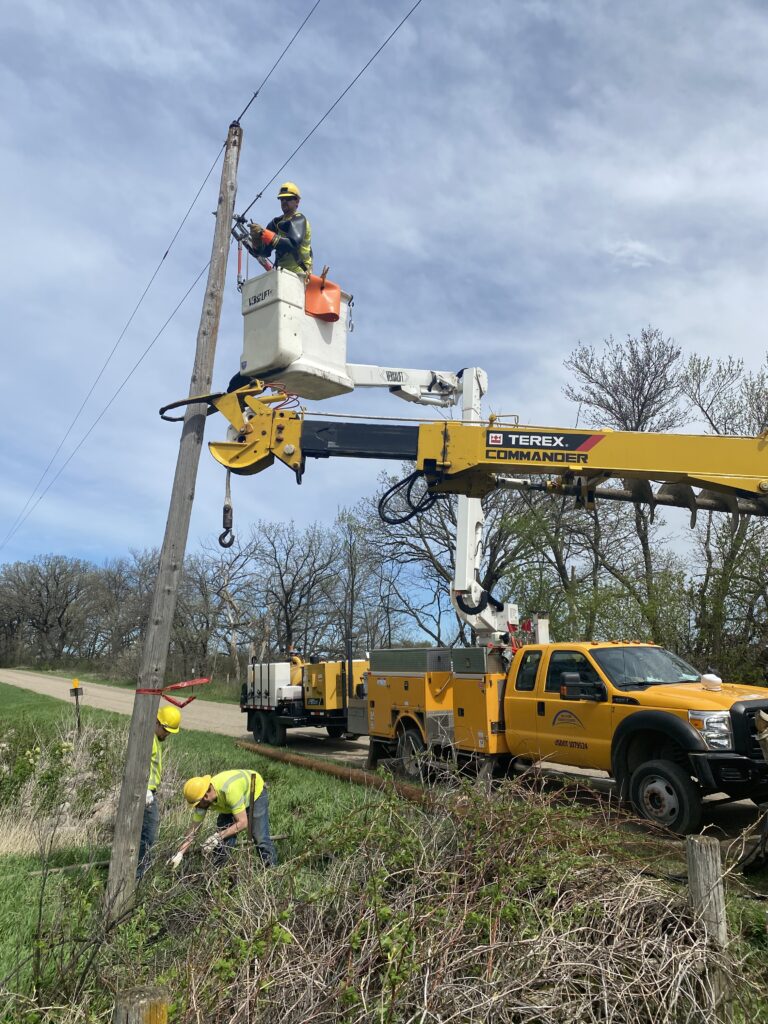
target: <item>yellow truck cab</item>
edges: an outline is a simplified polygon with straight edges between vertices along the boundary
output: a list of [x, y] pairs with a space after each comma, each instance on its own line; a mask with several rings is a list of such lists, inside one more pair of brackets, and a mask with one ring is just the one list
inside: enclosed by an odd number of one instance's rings
[[620, 642], [528, 644], [513, 652], [502, 648], [372, 652], [366, 687], [372, 763], [389, 752], [403, 758], [431, 747], [504, 769], [514, 762], [546, 762], [607, 772], [616, 779], [621, 796], [632, 801], [639, 813], [681, 834], [695, 830], [701, 821], [703, 795], [716, 792], [760, 802], [768, 798], [768, 767], [757, 738], [755, 715], [761, 710], [768, 712], [768, 689], [721, 683], [717, 678], [704, 676], [678, 656], [656, 645]]
[[701, 817], [701, 797], [707, 793], [722, 792], [736, 799], [749, 798], [759, 802], [768, 797], [768, 768], [757, 739], [755, 718], [759, 710], [768, 710], [768, 691], [703, 677], [682, 659], [661, 647], [648, 644], [615, 642], [532, 645], [521, 648], [513, 658], [507, 676], [503, 708], [505, 738], [511, 756], [603, 770], [615, 777], [621, 791], [643, 815], [682, 833], [696, 829]]

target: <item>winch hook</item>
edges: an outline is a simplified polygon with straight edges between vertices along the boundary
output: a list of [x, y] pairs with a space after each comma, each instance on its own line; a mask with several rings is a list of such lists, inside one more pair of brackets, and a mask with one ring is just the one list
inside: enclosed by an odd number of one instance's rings
[[223, 508], [223, 532], [219, 535], [218, 542], [221, 547], [228, 548], [232, 546], [235, 540], [235, 536], [232, 530], [233, 524], [233, 508], [231, 500], [230, 485], [230, 471], [227, 470], [226, 478], [225, 497]]

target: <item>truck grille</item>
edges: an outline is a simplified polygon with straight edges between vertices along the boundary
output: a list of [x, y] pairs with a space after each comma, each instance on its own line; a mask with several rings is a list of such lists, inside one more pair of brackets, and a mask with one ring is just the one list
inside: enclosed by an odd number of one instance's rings
[[763, 710], [768, 714], [768, 700], [755, 700], [736, 703], [732, 708], [731, 712], [734, 731], [734, 737], [736, 750], [750, 758], [759, 761], [766, 761], [757, 738], [756, 718], [758, 711]]

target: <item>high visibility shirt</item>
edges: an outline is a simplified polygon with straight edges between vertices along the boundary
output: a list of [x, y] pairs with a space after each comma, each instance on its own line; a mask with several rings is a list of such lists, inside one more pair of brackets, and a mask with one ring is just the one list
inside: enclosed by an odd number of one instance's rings
[[[260, 796], [264, 788], [264, 780], [258, 772], [251, 770], [229, 770], [217, 774], [212, 777], [211, 782], [218, 796], [209, 807], [221, 814], [230, 814], [235, 815], [245, 811], [250, 804], [251, 794], [252, 778], [255, 779], [254, 786], [254, 801]], [[193, 818], [197, 821], [202, 821], [207, 809], [199, 808], [193, 808]]]
[[286, 218], [282, 216], [274, 218], [267, 226], [268, 230], [275, 232], [277, 236], [270, 247], [261, 247], [268, 253], [273, 247], [275, 252], [274, 262], [277, 267], [299, 273], [312, 273], [313, 255], [311, 245], [311, 229], [308, 221], [304, 215], [298, 212], [291, 217]]
[[155, 734], [153, 741], [148, 788], [154, 792], [159, 788], [162, 774], [162, 745]]

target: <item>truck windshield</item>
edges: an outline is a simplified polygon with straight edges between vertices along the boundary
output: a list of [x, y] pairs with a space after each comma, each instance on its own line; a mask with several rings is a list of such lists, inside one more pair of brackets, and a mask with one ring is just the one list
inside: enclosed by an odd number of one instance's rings
[[654, 685], [675, 684], [693, 682], [700, 680], [700, 673], [678, 656], [664, 649], [656, 647], [633, 647], [602, 648], [591, 651], [592, 656], [614, 685], [622, 689], [632, 689]]

